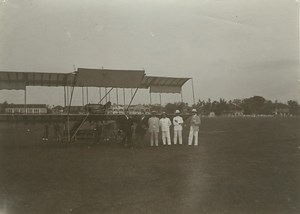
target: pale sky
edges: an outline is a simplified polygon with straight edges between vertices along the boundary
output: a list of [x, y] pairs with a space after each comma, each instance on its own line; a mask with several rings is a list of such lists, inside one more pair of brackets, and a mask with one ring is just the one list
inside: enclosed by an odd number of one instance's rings
[[[0, 71], [64, 72], [73, 72], [73, 66], [91, 68], [145, 69], [147, 75], [193, 77], [196, 99], [243, 98], [260, 95], [267, 99], [285, 102], [291, 99], [300, 99], [298, 40], [298, 2], [290, 0], [163, 0], [7, 0], [0, 0]], [[28, 103], [63, 104], [63, 88], [54, 88], [28, 87]], [[6, 101], [18, 103], [23, 103], [24, 97], [22, 91], [4, 91], [0, 92], [0, 102]], [[191, 85], [189, 81], [183, 88], [183, 97], [186, 102], [192, 102]], [[136, 97], [135, 102], [146, 103], [150, 101], [144, 90]], [[180, 95], [163, 95], [163, 103], [170, 101], [180, 101]], [[90, 89], [90, 102], [97, 102], [98, 95], [96, 89]], [[75, 103], [80, 104], [79, 88], [75, 98]], [[153, 95], [153, 102], [158, 102], [158, 95]]]

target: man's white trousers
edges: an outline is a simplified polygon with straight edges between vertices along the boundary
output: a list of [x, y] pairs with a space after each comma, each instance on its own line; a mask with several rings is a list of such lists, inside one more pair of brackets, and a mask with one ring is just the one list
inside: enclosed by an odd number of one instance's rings
[[198, 132], [200, 131], [195, 131], [191, 125], [190, 129], [188, 143], [188, 145], [192, 145], [193, 141], [193, 137], [194, 139], [194, 145], [197, 146], [198, 146]]
[[152, 147], [154, 144], [154, 138], [155, 140], [155, 145], [158, 146], [158, 132], [153, 132], [155, 131], [151, 132], [150, 133], [150, 142]]
[[182, 144], [182, 130], [174, 130], [174, 144], [177, 144], [177, 138], [179, 138], [179, 144]]
[[167, 144], [170, 145], [171, 145], [170, 131], [162, 131], [162, 135], [163, 145], [166, 145], [166, 138], [167, 140]]

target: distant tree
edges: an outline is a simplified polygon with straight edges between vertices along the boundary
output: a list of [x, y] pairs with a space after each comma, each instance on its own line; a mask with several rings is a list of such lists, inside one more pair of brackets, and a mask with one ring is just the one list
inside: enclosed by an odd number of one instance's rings
[[205, 102], [204, 100], [202, 101], [199, 99], [195, 106], [195, 107], [199, 113], [204, 114], [204, 110]]
[[171, 114], [175, 112], [177, 107], [176, 104], [172, 103], [167, 103], [165, 107], [163, 109], [165, 110], [162, 110], [168, 114]]
[[262, 114], [269, 115], [273, 114], [273, 112], [275, 108], [275, 104], [268, 100], [269, 101], [265, 101], [260, 113]]
[[168, 114], [174, 114], [176, 110], [180, 110], [178, 111], [183, 112], [186, 110], [187, 104], [182, 102], [177, 102], [175, 103], [167, 103], [165, 107], [162, 109]]
[[290, 114], [295, 115], [299, 115], [299, 106], [298, 102], [293, 100], [290, 100], [287, 102]]
[[210, 97], [205, 103], [204, 101], [203, 112], [204, 114], [208, 115], [212, 110], [212, 105]]
[[183, 113], [190, 112], [192, 108], [196, 108], [198, 112], [203, 115], [207, 115], [211, 112], [213, 112], [217, 115], [221, 115], [227, 111], [243, 110], [244, 114], [248, 115], [253, 114], [262, 114], [269, 115], [273, 114], [276, 109], [284, 109], [289, 108], [290, 113], [294, 115], [300, 115], [300, 107], [296, 100], [289, 100], [287, 104], [278, 102], [276, 99], [274, 103], [273, 102], [264, 98], [260, 96], [253, 96], [253, 97], [242, 99], [235, 99], [227, 101], [221, 97], [219, 100], [211, 100], [210, 97], [207, 101], [199, 99], [196, 104], [190, 106], [186, 103], [181, 102], [167, 103], [163, 108], [159, 105], [151, 105], [151, 110], [159, 112], [164, 111], [169, 114], [173, 114], [178, 109]]
[[213, 110], [214, 111], [216, 115], [220, 115], [222, 114], [226, 111], [228, 111], [229, 107], [227, 101], [224, 99], [220, 98], [219, 102], [216, 102], [215, 106]]
[[278, 109], [283, 108], [281, 109], [288, 108], [288, 104], [277, 102], [278, 103], [274, 103], [274, 107]]
[[265, 101], [265, 99], [263, 97], [259, 96], [252, 96], [254, 97], [247, 98], [243, 100], [242, 106], [244, 110], [244, 114], [260, 114], [262, 112]]
[[241, 108], [241, 106], [243, 102], [241, 99], [234, 99], [231, 103], [236, 106], [236, 107]]
[[158, 104], [157, 105], [153, 104], [155, 105], [151, 105], [150, 110], [152, 111], [156, 111], [158, 113], [162, 111], [162, 107]]

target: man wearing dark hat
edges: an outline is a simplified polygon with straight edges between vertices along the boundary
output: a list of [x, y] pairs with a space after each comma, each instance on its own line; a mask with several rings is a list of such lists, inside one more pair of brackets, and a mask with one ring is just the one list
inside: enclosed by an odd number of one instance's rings
[[165, 112], [162, 113], [162, 118], [160, 119], [159, 124], [161, 128], [162, 134], [163, 145], [166, 145], [166, 138], [167, 140], [167, 144], [170, 145], [171, 145], [170, 130], [170, 128], [168, 128], [172, 125], [170, 119], [165, 116], [167, 116]]
[[148, 128], [150, 135], [150, 145], [153, 146], [154, 144], [154, 139], [152, 138], [155, 138], [155, 146], [158, 146], [158, 141], [159, 125], [159, 119], [156, 115], [156, 112], [154, 111], [152, 111], [151, 116], [148, 121], [148, 127], [150, 128]]
[[201, 123], [200, 117], [197, 115], [197, 111], [196, 109], [192, 109], [193, 116], [191, 117], [190, 126], [190, 130], [189, 134], [188, 145], [191, 146], [193, 141], [193, 137], [194, 139], [194, 145], [197, 146], [198, 146], [198, 137], [199, 127]]
[[136, 141], [135, 146], [138, 147], [144, 147], [144, 143], [146, 132], [148, 128], [147, 118], [144, 111], [142, 111], [142, 114], [140, 118], [136, 121], [137, 123], [137, 125], [135, 131]]
[[132, 128], [133, 122], [129, 115], [129, 112], [127, 111], [125, 111], [125, 113], [124, 117], [121, 118], [120, 123], [120, 129], [124, 132], [124, 136], [122, 141], [125, 147], [127, 147], [131, 145], [132, 133]]

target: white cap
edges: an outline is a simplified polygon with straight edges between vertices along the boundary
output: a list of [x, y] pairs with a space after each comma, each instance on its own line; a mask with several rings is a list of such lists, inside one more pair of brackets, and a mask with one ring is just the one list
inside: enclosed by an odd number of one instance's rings
[[197, 113], [197, 110], [196, 109], [192, 109], [192, 113], [193, 112]]
[[175, 114], [179, 113], [178, 114], [181, 112], [178, 110], [177, 111], [176, 109]]

